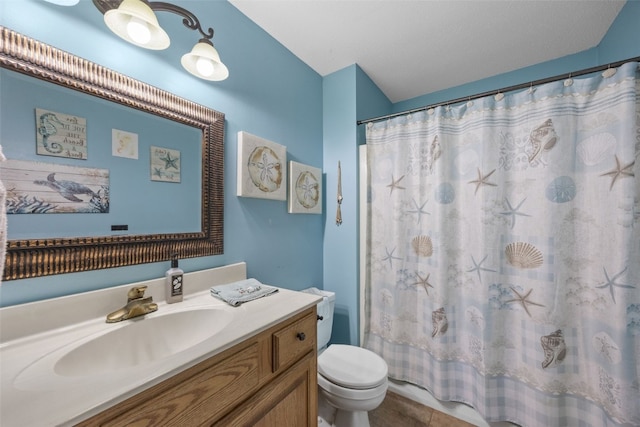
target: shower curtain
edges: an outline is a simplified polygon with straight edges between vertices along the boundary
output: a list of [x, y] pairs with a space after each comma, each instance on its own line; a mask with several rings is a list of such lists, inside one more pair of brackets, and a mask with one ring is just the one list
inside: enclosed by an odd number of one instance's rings
[[[6, 255], [7, 233], [6, 199], [6, 189], [2, 181], [0, 179], [0, 285], [2, 284], [2, 280]], [[0, 164], [6, 160], [2, 150], [2, 146], [0, 144]]]
[[440, 107], [367, 125], [368, 179], [365, 314], [364, 346], [381, 355], [388, 363], [390, 377], [423, 386], [440, 400], [464, 402], [474, 407], [489, 421], [510, 421], [523, 426], [603, 426], [640, 425], [640, 139], [640, 83], [637, 63], [627, 63], [618, 69], [469, 101], [461, 105]]

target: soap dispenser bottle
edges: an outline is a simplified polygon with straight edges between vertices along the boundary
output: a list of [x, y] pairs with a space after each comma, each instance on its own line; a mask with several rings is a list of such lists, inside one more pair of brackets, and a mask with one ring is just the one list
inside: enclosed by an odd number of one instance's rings
[[183, 270], [178, 267], [178, 263], [177, 254], [173, 254], [171, 261], [171, 268], [166, 271], [166, 299], [167, 303], [172, 303], [181, 302], [183, 299]]

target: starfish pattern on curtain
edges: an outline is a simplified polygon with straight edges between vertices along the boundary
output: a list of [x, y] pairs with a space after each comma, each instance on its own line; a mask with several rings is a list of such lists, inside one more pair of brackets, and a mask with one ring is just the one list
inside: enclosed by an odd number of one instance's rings
[[611, 76], [611, 72], [545, 84], [532, 90], [479, 99], [473, 103], [437, 108], [367, 125], [368, 193], [367, 284], [365, 294], [365, 346], [381, 355], [388, 362], [390, 377], [426, 387], [437, 399], [464, 402], [474, 407], [489, 421], [511, 421], [524, 426], [640, 426], [640, 161], [640, 85], [638, 63], [626, 63]]

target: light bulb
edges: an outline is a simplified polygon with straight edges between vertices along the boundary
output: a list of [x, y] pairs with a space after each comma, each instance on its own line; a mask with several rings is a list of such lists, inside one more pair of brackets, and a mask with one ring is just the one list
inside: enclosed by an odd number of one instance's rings
[[127, 25], [127, 32], [131, 39], [138, 43], [142, 45], [149, 43], [151, 36], [151, 32], [146, 22], [136, 17], [131, 17]]
[[220, 81], [226, 79], [229, 74], [227, 67], [221, 62], [218, 53], [211, 43], [208, 39], [203, 39], [196, 44], [189, 53], [182, 56], [181, 61], [184, 68], [190, 73], [202, 79], [213, 81]]
[[210, 59], [202, 57], [199, 57], [196, 62], [196, 68], [199, 74], [206, 77], [211, 76], [213, 73], [215, 68], [213, 63]]

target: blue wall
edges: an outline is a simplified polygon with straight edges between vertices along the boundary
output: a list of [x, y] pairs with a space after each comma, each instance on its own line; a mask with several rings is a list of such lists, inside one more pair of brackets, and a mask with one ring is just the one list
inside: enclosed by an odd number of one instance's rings
[[[313, 285], [322, 287], [322, 264], [323, 215], [288, 215], [286, 202], [236, 197], [236, 133], [243, 130], [287, 146], [288, 159], [322, 168], [322, 78], [278, 43], [226, 1], [178, 1], [180, 5], [196, 14], [203, 24], [215, 28], [214, 43], [230, 72], [229, 78], [222, 82], [209, 82], [195, 78], [182, 69], [179, 58], [197, 42], [197, 33], [184, 28], [179, 16], [168, 13], [158, 13], [158, 19], [171, 38], [171, 45], [166, 51], [150, 51], [130, 45], [112, 34], [103, 23], [102, 16], [89, 0], [83, 0], [75, 7], [61, 7], [39, 0], [0, 0], [0, 24], [24, 34], [219, 111], [226, 114], [224, 170], [225, 212], [225, 238], [224, 255], [181, 260], [180, 265], [186, 272], [243, 261], [247, 261], [248, 275], [264, 282], [298, 290]], [[168, 262], [97, 271], [4, 282], [0, 288], [0, 305], [4, 306], [159, 277], [170, 267]], [[24, 141], [32, 146], [36, 142]]]
[[[325, 77], [323, 84], [324, 154], [323, 160], [326, 174], [326, 220], [323, 247], [325, 260], [323, 273], [324, 289], [337, 293], [332, 334], [332, 342], [343, 343], [350, 343], [357, 339], [357, 318], [352, 310], [358, 307], [356, 278], [358, 263], [354, 255], [357, 244], [354, 225], [357, 224], [356, 147], [354, 143], [356, 130], [353, 124], [356, 118], [356, 94], [354, 90], [357, 66], [353, 65]], [[337, 196], [337, 174], [338, 160], [341, 164], [343, 202], [341, 203], [342, 225], [336, 226]]]
[[[336, 292], [336, 304], [331, 342], [357, 344], [358, 340], [359, 263], [358, 156], [356, 140], [364, 140], [364, 136], [354, 124], [357, 120], [379, 114], [385, 114], [392, 104], [358, 65], [352, 65], [325, 77], [323, 82], [324, 160], [326, 175], [326, 194], [327, 204], [324, 240], [324, 289]], [[338, 160], [341, 164], [343, 201], [341, 205], [342, 225], [336, 226], [337, 195], [337, 170]]]

